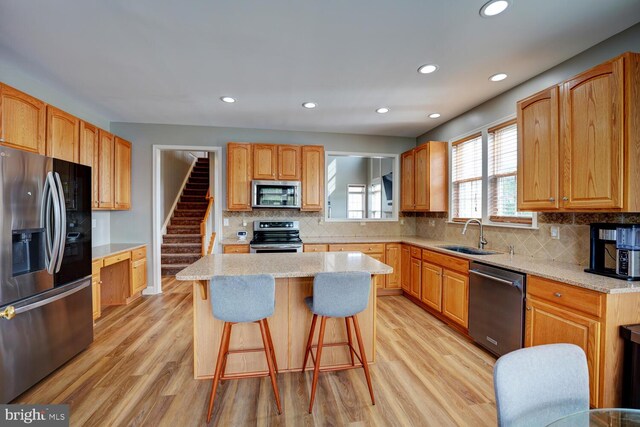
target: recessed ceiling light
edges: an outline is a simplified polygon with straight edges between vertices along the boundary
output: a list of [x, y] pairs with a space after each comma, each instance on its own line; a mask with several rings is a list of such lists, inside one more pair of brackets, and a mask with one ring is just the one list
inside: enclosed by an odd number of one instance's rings
[[435, 72], [439, 68], [437, 65], [433, 64], [427, 64], [419, 67], [417, 71], [422, 74], [429, 74]]
[[306, 102], [302, 104], [303, 107], [307, 109], [312, 109], [317, 107], [317, 104], [314, 102]]
[[390, 109], [386, 107], [382, 107], [377, 109], [376, 108], [376, 112], [380, 114], [384, 114], [389, 112], [390, 110]]
[[489, 77], [489, 80], [493, 82], [498, 82], [503, 80], [507, 78], [507, 74], [503, 73], [498, 73]]
[[432, 119], [436, 119], [442, 116], [441, 115], [440, 113], [432, 113], [427, 116]]
[[226, 96], [224, 96], [220, 98], [220, 100], [226, 103], [235, 103], [236, 101], [236, 99], [232, 97]]
[[505, 11], [508, 7], [510, 3], [508, 0], [491, 0], [482, 6], [480, 10], [480, 15], [483, 17], [492, 17], [497, 15]]

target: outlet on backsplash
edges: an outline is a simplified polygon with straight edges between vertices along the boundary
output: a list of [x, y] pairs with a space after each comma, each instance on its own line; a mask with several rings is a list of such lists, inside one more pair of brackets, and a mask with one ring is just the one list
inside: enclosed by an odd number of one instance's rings
[[560, 231], [558, 226], [551, 226], [550, 229], [550, 235], [551, 239], [555, 239], [558, 240], [560, 239]]

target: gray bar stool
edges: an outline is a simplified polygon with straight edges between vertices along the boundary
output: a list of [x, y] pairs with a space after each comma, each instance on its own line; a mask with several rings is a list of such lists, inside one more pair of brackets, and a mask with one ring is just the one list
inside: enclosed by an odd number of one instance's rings
[[[276, 376], [278, 371], [276, 359], [268, 323], [266, 318], [272, 316], [275, 308], [275, 279], [269, 275], [246, 275], [244, 276], [214, 276], [210, 282], [210, 298], [214, 317], [225, 322], [221, 339], [211, 391], [207, 419], [208, 424], [211, 419], [216, 391], [220, 380], [263, 377], [270, 376], [278, 410], [281, 414], [281, 405]], [[268, 368], [268, 373], [257, 373], [253, 375], [224, 375], [226, 367], [227, 357], [230, 354], [252, 352], [265, 351]], [[264, 348], [237, 350], [229, 350], [232, 326], [237, 323], [246, 323], [249, 322], [258, 323], [260, 327]]]
[[[323, 346], [334, 346], [345, 345], [349, 347], [352, 367], [356, 366], [354, 356], [358, 358], [363, 367], [373, 406], [375, 402], [371, 379], [365, 351], [358, 322], [356, 315], [367, 308], [371, 285], [371, 274], [363, 272], [345, 272], [343, 273], [319, 273], [314, 277], [313, 296], [305, 298], [305, 303], [313, 314], [312, 322], [306, 348], [302, 370], [304, 373], [310, 354], [314, 364], [314, 371], [309, 409], [309, 413], [312, 412], [318, 380], [319, 371], [332, 371], [340, 369], [333, 368], [321, 369], [320, 365]], [[323, 344], [326, 321], [330, 317], [344, 317], [347, 331], [347, 342], [327, 344]], [[359, 349], [359, 354], [355, 351], [352, 341], [351, 328], [349, 320], [353, 322]], [[319, 315], [321, 321], [317, 345], [312, 345], [313, 337], [318, 317]], [[312, 352], [314, 346], [316, 350], [316, 358]]]

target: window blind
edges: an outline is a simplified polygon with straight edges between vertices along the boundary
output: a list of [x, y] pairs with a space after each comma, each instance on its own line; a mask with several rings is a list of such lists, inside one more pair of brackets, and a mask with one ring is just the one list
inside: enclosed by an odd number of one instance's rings
[[459, 220], [471, 218], [482, 218], [482, 139], [481, 134], [476, 134], [459, 141], [453, 142], [452, 147], [452, 178], [453, 220]]
[[514, 119], [488, 130], [488, 213], [490, 221], [502, 222], [531, 223], [532, 212], [517, 212], [517, 126]]

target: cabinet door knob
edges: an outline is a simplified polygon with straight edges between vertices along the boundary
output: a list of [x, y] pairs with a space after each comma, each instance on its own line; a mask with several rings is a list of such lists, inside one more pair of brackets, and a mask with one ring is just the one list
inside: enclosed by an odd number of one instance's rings
[[550, 197], [549, 200], [550, 202], [554, 202], [555, 200], [555, 198], [554, 197]]
[[531, 311], [531, 307], [529, 306], [527, 306], [526, 309], [527, 311]]
[[0, 142], [5, 142], [4, 138], [0, 138]]
[[554, 296], [559, 298], [560, 296], [561, 298], [562, 294], [558, 292], [554, 293]]
[[564, 198], [563, 196], [563, 201], [568, 201], [568, 197], [566, 195]]

